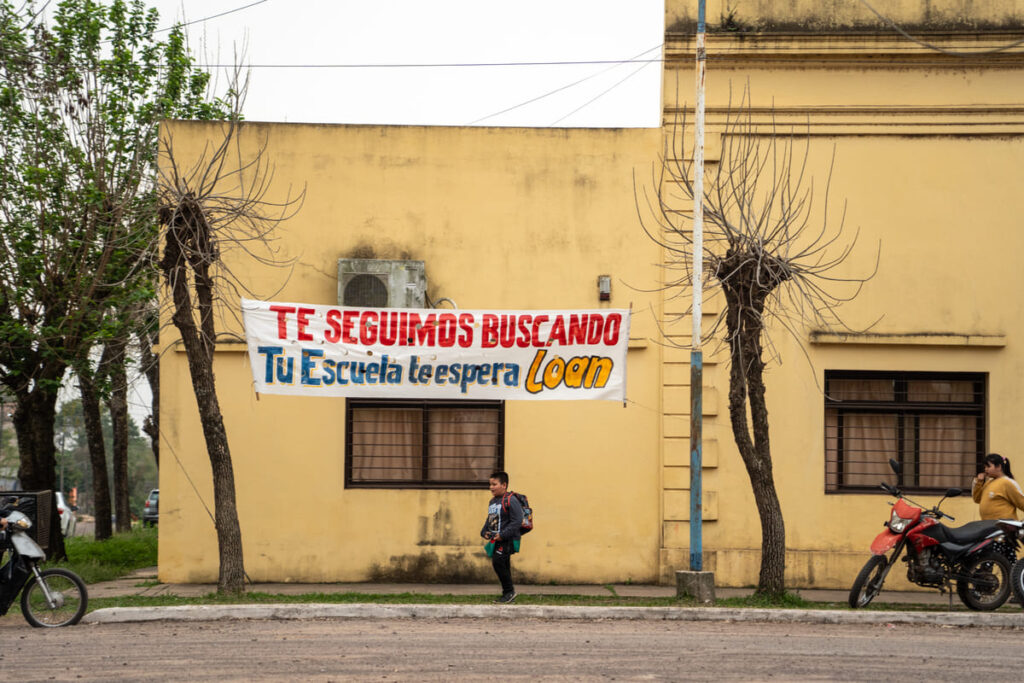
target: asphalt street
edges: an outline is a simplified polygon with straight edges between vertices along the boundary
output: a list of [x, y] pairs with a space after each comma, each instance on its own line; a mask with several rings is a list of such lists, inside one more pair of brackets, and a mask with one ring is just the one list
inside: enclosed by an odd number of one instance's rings
[[560, 620], [504, 617], [500, 614], [485, 619], [371, 619], [239, 620], [98, 624], [38, 631], [8, 616], [0, 620], [0, 680], [39, 681], [144, 681], [553, 680], [889, 680], [960, 681], [968, 674], [973, 680], [1020, 680], [1020, 631], [995, 628], [963, 628], [879, 623], [868, 625], [786, 623]]

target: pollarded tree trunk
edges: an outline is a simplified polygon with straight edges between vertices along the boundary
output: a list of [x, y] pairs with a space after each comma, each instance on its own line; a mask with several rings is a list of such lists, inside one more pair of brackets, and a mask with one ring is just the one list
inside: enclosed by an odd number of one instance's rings
[[[20, 457], [18, 477], [23, 490], [28, 491], [56, 490], [56, 454], [54, 426], [56, 414], [57, 390], [38, 383], [32, 391], [16, 391], [17, 406], [12, 417], [16, 432]], [[48, 557], [53, 560], [67, 559], [56, 504], [56, 498], [52, 497]]]
[[[215, 338], [213, 311], [213, 288], [209, 270], [213, 257], [208, 224], [198, 203], [188, 196], [173, 214], [165, 213], [162, 217], [167, 226], [165, 254], [160, 264], [171, 290], [173, 305], [172, 319], [182, 338], [209, 458], [211, 463], [214, 490], [215, 516], [220, 562], [218, 591], [224, 593], [243, 593], [245, 576], [240, 528], [237, 513], [233, 469], [228, 441], [216, 392], [213, 365]], [[190, 288], [189, 268], [194, 276], [196, 299], [194, 310]], [[200, 326], [196, 325], [195, 315], [199, 316]]]
[[83, 411], [83, 416], [92, 476], [95, 520], [95, 540], [104, 540], [112, 537], [111, 500], [104, 440], [103, 436], [99, 394], [93, 378], [87, 372], [78, 372], [79, 385]]
[[724, 259], [734, 279], [722, 284], [727, 303], [726, 322], [730, 352], [729, 412], [734, 437], [748, 474], [758, 511], [762, 533], [762, 555], [757, 592], [780, 595], [784, 592], [785, 552], [785, 526], [774, 482], [770, 444], [769, 423], [765, 397], [763, 350], [761, 344], [766, 299], [771, 290], [760, 285], [765, 262], [746, 254]]
[[127, 340], [121, 335], [107, 342], [107, 346], [110, 352], [107, 370], [111, 383], [111, 389], [107, 404], [111, 416], [112, 436], [112, 457], [114, 492], [114, 507], [116, 515], [116, 527], [118, 532], [126, 532], [131, 530], [131, 517], [128, 475], [128, 431], [127, 380], [125, 368]]

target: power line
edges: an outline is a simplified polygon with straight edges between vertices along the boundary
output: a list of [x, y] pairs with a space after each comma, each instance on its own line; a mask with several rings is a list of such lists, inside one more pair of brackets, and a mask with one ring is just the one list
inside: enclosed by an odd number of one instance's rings
[[[660, 63], [664, 61], [661, 57], [652, 59], [594, 60], [521, 61], [507, 62], [462, 62], [440, 63], [359, 63], [337, 64], [247, 64], [244, 68], [277, 68], [281, 69], [302, 68], [333, 69], [391, 69], [420, 68], [467, 68], [512, 67], [566, 66], [581, 65], [597, 65], [604, 64], [617, 65], [633, 63], [640, 64]], [[196, 64], [192, 66], [203, 68], [235, 68], [235, 64]]]
[[631, 78], [648, 66], [648, 64], [642, 64], [642, 65], [621, 79], [605, 90], [567, 114], [558, 119], [551, 124], [553, 126], [557, 124], [588, 106], [613, 90], [623, 83]]
[[[618, 67], [620, 64], [615, 64], [595, 73], [573, 82], [565, 85], [543, 94], [502, 110], [477, 119], [466, 125], [475, 125], [483, 121], [509, 112], [522, 107], [533, 103], [579, 84], [608, 72]], [[632, 59], [636, 59], [652, 51], [662, 48], [664, 44], [663, 43], [635, 55]]]
[[257, 0], [257, 1], [237, 8], [191, 21], [175, 24], [169, 27], [158, 29], [154, 32], [158, 33], [170, 31], [176, 28], [180, 28], [191, 25], [200, 23], [231, 14], [268, 2], [270, 0]]
[[1005, 51], [1024, 44], [1024, 39], [995, 48], [976, 51], [969, 51], [965, 52], [961, 51], [950, 50], [919, 39], [911, 35], [895, 22], [886, 16], [877, 11], [867, 0], [859, 0], [863, 5], [877, 17], [906, 38], [919, 45], [928, 49], [954, 56], [968, 56], [992, 54]]

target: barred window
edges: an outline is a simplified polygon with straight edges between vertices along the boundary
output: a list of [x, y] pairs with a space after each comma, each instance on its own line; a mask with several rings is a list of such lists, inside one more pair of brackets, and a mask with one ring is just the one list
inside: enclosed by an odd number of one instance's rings
[[486, 488], [490, 473], [504, 469], [504, 403], [500, 401], [431, 401], [357, 400], [349, 399], [346, 410], [346, 487], [411, 488]]
[[[825, 371], [825, 475], [827, 492], [878, 491], [879, 482], [897, 483], [905, 491], [940, 492], [950, 487], [964, 487], [976, 473], [985, 453], [986, 376], [980, 373], [952, 373]], [[900, 463], [903, 469], [898, 481], [887, 463], [890, 457]]]

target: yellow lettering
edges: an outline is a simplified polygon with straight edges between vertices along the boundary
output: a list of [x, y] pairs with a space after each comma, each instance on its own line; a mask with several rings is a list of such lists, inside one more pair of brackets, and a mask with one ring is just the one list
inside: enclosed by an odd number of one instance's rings
[[579, 388], [583, 385], [584, 375], [589, 363], [586, 358], [574, 357], [568, 361], [565, 377], [565, 385], [572, 388]]
[[534, 394], [538, 393], [543, 389], [543, 385], [536, 379], [540, 372], [541, 364], [546, 354], [545, 350], [538, 351], [533, 360], [526, 378], [525, 387], [530, 393]]
[[546, 387], [550, 389], [555, 389], [562, 383], [565, 372], [565, 363], [561, 358], [556, 356], [553, 360], [548, 363], [544, 370], [543, 380]]
[[590, 362], [586, 372], [585, 383], [588, 388], [603, 388], [610, 377], [614, 365], [612, 359], [605, 357], [599, 357], [595, 356], [590, 358]]

